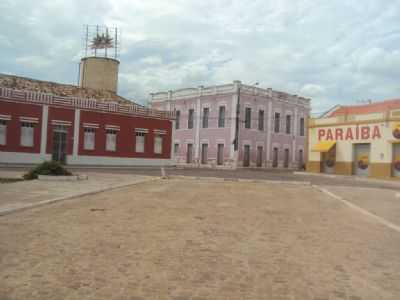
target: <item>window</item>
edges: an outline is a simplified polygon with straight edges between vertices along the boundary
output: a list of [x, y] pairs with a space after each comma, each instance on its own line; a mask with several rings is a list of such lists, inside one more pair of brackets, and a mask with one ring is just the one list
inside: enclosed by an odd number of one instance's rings
[[192, 129], [193, 128], [194, 118], [194, 109], [189, 109], [188, 122], [188, 129]]
[[305, 129], [304, 125], [305, 126], [304, 118], [302, 118], [304, 117], [300, 118], [300, 136], [304, 136], [305, 134], [304, 129]]
[[136, 132], [135, 147], [135, 152], [140, 153], [146, 152], [145, 151], [145, 133], [143, 132]]
[[0, 118], [0, 145], [6, 145], [7, 135], [7, 124], [6, 120], [1, 120]]
[[175, 129], [179, 129], [180, 127], [180, 111], [178, 111], [180, 110], [176, 111], [176, 116]]
[[21, 138], [20, 142], [21, 146], [28, 147], [33, 147], [34, 145], [34, 123], [24, 122], [22, 122], [21, 125]]
[[193, 159], [193, 144], [187, 144], [187, 148], [186, 161], [188, 163], [192, 163]]
[[220, 106], [219, 109], [218, 126], [220, 128], [221, 128], [225, 127], [225, 106]]
[[95, 128], [84, 127], [84, 150], [94, 150], [95, 148]]
[[259, 110], [258, 123], [258, 129], [262, 131], [264, 130], [264, 110]]
[[279, 133], [280, 131], [280, 113], [278, 113], [276, 112], [274, 116], [274, 131], [275, 133]]
[[174, 154], [177, 155], [179, 151], [179, 143], [175, 143], [174, 146]]
[[251, 128], [251, 108], [247, 108], [249, 107], [245, 108], [245, 128]]
[[117, 131], [113, 129], [106, 129], [106, 151], [116, 151], [116, 147]]
[[286, 134], [290, 134], [291, 132], [291, 115], [286, 115]]
[[203, 108], [203, 115], [202, 124], [202, 128], [208, 128], [209, 112], [209, 108]]
[[162, 154], [162, 150], [163, 138], [161, 135], [155, 135], [154, 140], [154, 153], [157, 154]]
[[207, 164], [208, 162], [208, 144], [202, 144], [201, 151], [201, 163], [203, 164]]

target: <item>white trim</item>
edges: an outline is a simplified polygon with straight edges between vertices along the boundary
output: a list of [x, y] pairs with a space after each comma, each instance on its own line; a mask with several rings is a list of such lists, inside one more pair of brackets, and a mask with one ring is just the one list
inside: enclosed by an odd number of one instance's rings
[[243, 146], [246, 145], [252, 146], [252, 142], [249, 140], [243, 140], [242, 144]]
[[79, 139], [80, 125], [79, 127], [80, 121], [80, 109], [76, 109], [75, 111], [74, 122], [73, 148], [73, 155], [74, 157], [78, 156], [79, 146]]
[[87, 128], [100, 128], [100, 125], [95, 123], [84, 123], [83, 122], [82, 127]]
[[20, 122], [35, 123], [39, 123], [39, 118], [33, 117], [20, 117], [19, 120], [20, 118]]
[[174, 143], [177, 144], [177, 143], [180, 144], [180, 140], [174, 140]]
[[208, 139], [201, 139], [200, 144], [208, 144], [209, 146], [210, 143]]
[[135, 132], [146, 133], [150, 132], [149, 131], [148, 129], [142, 128], [135, 128]]
[[220, 144], [224, 144], [224, 147], [226, 143], [225, 139], [216, 139], [216, 143], [217, 145]]
[[270, 160], [271, 144], [271, 134], [274, 128], [273, 128], [272, 111], [272, 100], [268, 101], [268, 113], [266, 122], [267, 126], [263, 129], [266, 129], [267, 131], [266, 151], [266, 160], [268, 161]]
[[49, 110], [48, 105], [43, 105], [42, 112], [42, 118], [41, 135], [40, 150], [40, 154], [43, 159], [46, 157], [47, 140], [48, 124], [48, 112]]
[[185, 140], [184, 144], [187, 144], [185, 145], [189, 144], [193, 144], [194, 146], [194, 140], [192, 139], [189, 139]]
[[11, 116], [10, 115], [6, 115], [0, 114], [0, 120], [8, 121], [11, 120]]
[[154, 128], [153, 133], [161, 135], [166, 135], [167, 134], [167, 130], [155, 129]]
[[120, 126], [114, 125], [105, 125], [105, 129], [107, 130], [111, 130], [120, 131]]
[[143, 158], [132, 158], [116, 157], [94, 156], [85, 156], [81, 155], [76, 157], [69, 155], [67, 155], [67, 165], [85, 165], [108, 166], [169, 166], [174, 164], [174, 161], [170, 159], [165, 159]]
[[51, 124], [54, 125], [69, 126], [73, 125], [71, 124], [73, 123], [69, 121], [59, 120], [52, 120]]

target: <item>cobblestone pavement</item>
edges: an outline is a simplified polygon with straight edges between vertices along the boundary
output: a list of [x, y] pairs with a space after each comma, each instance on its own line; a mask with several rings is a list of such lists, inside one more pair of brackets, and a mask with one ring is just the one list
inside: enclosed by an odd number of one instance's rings
[[[340, 202], [308, 185], [269, 184], [241, 182], [216, 182], [204, 180], [170, 179], [146, 183], [0, 217], [0, 299], [126, 299], [133, 300], [156, 299], [191, 300], [212, 299], [306, 299], [323, 300], [400, 299], [400, 234], [349, 208]], [[395, 201], [387, 205], [399, 205]]]
[[[0, 215], [22, 208], [29, 207], [43, 203], [47, 203], [56, 200], [80, 195], [93, 192], [109, 189], [150, 179], [146, 176], [122, 174], [113, 174], [91, 173], [87, 180], [71, 181], [46, 181], [34, 180], [0, 184]], [[22, 172], [0, 171], [0, 178], [17, 178], [22, 176]]]

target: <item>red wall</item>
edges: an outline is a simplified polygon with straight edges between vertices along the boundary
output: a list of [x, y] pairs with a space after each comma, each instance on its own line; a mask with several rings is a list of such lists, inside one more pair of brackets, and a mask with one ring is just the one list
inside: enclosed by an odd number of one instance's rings
[[[158, 158], [170, 158], [171, 153], [171, 122], [167, 120], [152, 119], [119, 115], [106, 113], [87, 111], [81, 111], [80, 122], [79, 155], [107, 156], [116, 157]], [[95, 150], [83, 150], [84, 140], [84, 132], [83, 123], [94, 123], [99, 124], [100, 128], [96, 129], [95, 140]], [[106, 139], [105, 125], [113, 125], [120, 126], [120, 130], [117, 134], [117, 151], [113, 152], [105, 151]], [[146, 135], [145, 153], [135, 153], [135, 128], [144, 128], [150, 130]], [[166, 130], [167, 134], [163, 136], [163, 154], [154, 154], [154, 129]]]
[[[23, 104], [10, 102], [0, 101], [0, 114], [9, 115], [11, 116], [11, 120], [7, 122], [7, 138], [6, 145], [0, 145], [0, 151], [15, 152], [40, 153], [41, 127], [42, 107], [39, 105]], [[34, 147], [26, 147], [20, 146], [21, 130], [21, 124], [20, 117], [30, 117], [39, 118], [38, 123], [35, 123], [34, 132]]]
[[67, 154], [72, 156], [73, 148], [74, 122], [75, 109], [69, 109], [53, 107], [49, 107], [48, 122], [47, 143], [46, 152], [51, 155], [53, 147], [53, 133], [54, 125], [52, 124], [52, 120], [67, 121], [71, 122], [71, 126], [67, 126]]

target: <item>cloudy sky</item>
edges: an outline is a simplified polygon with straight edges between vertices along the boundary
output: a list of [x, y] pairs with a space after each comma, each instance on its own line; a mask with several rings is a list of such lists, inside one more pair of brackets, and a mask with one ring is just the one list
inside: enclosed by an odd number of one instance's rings
[[376, 100], [400, 97], [400, 1], [364, 0], [254, 0], [250, 1], [224, 0], [99, 0], [93, 1], [71, 0], [1, 0], [0, 37], [0, 72], [72, 84], [77, 82], [79, 60], [82, 54], [84, 24], [102, 24], [119, 27], [122, 32], [122, 40], [119, 94], [144, 104], [150, 92], [202, 85], [225, 84], [237, 79], [248, 84], [259, 82], [261, 87], [268, 87], [312, 98], [313, 112], [322, 111], [335, 104], [355, 103], [369, 99]]

